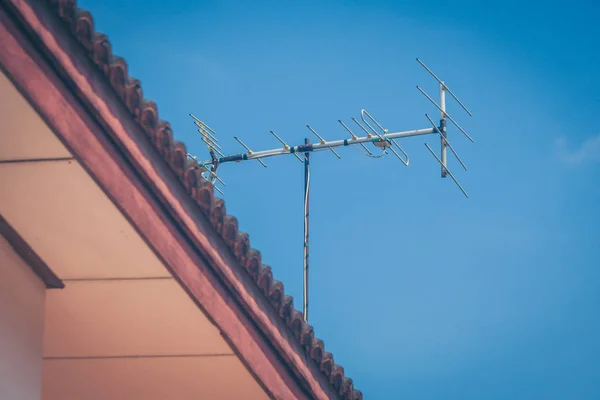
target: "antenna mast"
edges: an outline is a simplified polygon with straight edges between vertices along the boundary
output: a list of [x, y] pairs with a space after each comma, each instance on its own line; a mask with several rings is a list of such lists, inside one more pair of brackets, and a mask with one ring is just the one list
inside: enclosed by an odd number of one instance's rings
[[[303, 316], [305, 321], [308, 321], [308, 303], [309, 269], [309, 211], [310, 179], [310, 152], [306, 152], [304, 155], [304, 263], [303, 274], [304, 272], [303, 281]], [[309, 145], [310, 141], [307, 137], [305, 140], [305, 145]]]
[[[364, 154], [372, 158], [379, 158], [392, 152], [405, 166], [409, 166], [409, 157], [396, 140], [417, 136], [438, 134], [440, 138], [440, 157], [435, 153], [427, 143], [424, 144], [440, 165], [442, 178], [450, 177], [465, 196], [470, 197], [448, 168], [447, 149], [451, 151], [466, 172], [466, 167], [448, 140], [447, 135], [447, 123], [448, 119], [470, 142], [474, 141], [469, 135], [448, 113], [446, 107], [446, 92], [464, 109], [468, 115], [473, 116], [469, 110], [436, 74], [417, 58], [417, 62], [438, 82], [440, 98], [439, 105], [418, 85], [417, 89], [440, 111], [440, 120], [437, 126], [427, 113], [425, 116], [432, 127], [390, 133], [373, 117], [365, 109], [361, 110], [361, 122], [354, 118], [352, 120], [366, 136], [357, 136], [343, 121], [337, 120], [349, 134], [351, 138], [327, 141], [309, 125], [305, 126], [318, 138], [318, 142], [311, 144], [307, 137], [302, 145], [290, 146], [273, 131], [269, 132], [284, 146], [269, 150], [253, 151], [237, 137], [233, 137], [247, 152], [225, 156], [218, 142], [215, 131], [203, 122], [191, 114], [202, 140], [206, 144], [211, 158], [202, 162], [189, 153], [187, 157], [196, 162], [202, 176], [212, 184], [219, 193], [224, 194], [216, 185], [226, 185], [217, 174], [218, 167], [225, 163], [255, 160], [265, 167], [264, 158], [293, 154], [304, 166], [304, 209], [303, 314], [305, 321], [308, 321], [309, 251], [309, 205], [310, 183], [310, 153], [329, 149], [339, 160], [340, 156], [334, 148], [360, 145]], [[366, 145], [372, 143], [381, 153], [375, 156]]]

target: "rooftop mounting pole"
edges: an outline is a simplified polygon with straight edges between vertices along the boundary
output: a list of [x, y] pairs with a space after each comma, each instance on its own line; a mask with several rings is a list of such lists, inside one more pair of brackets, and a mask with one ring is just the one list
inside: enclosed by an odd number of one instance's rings
[[[309, 229], [309, 204], [310, 182], [310, 152], [305, 152], [304, 155], [304, 264], [303, 269], [304, 279], [303, 292], [304, 296], [303, 301], [303, 313], [304, 321], [308, 323], [308, 289], [309, 281], [308, 283], [309, 275], [308, 266], [309, 249], [308, 245], [309, 235], [308, 231]], [[305, 145], [309, 145], [310, 141], [307, 137], [305, 140]]]
[[447, 147], [445, 139], [446, 137], [446, 113], [445, 90], [445, 86], [442, 80], [439, 84], [440, 86], [440, 131], [443, 137], [440, 138], [441, 144], [441, 159], [442, 163], [441, 172], [441, 177], [445, 178], [447, 174]]

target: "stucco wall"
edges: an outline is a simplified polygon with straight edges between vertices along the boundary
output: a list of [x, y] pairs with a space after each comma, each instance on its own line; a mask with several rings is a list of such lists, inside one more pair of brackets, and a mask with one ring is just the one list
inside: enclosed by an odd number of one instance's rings
[[44, 284], [14, 251], [4, 237], [0, 236], [0, 400], [39, 400], [41, 396], [43, 332], [45, 289]]

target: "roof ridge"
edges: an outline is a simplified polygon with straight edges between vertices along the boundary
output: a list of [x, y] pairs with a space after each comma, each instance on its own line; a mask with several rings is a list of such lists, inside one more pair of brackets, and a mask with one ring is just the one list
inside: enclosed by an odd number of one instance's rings
[[236, 258], [288, 326], [308, 357], [315, 362], [340, 397], [347, 400], [362, 400], [363, 394], [354, 388], [353, 381], [345, 376], [343, 367], [336, 365], [332, 354], [325, 351], [324, 342], [314, 336], [313, 327], [303, 320], [302, 313], [294, 308], [292, 297], [285, 294], [283, 284], [273, 278], [271, 267], [262, 264], [260, 252], [251, 248], [248, 234], [239, 231], [237, 218], [226, 214], [225, 201], [214, 196], [213, 185], [201, 177], [197, 164], [187, 158], [187, 150], [184, 143], [175, 140], [169, 123], [158, 118], [158, 110], [155, 102], [143, 98], [141, 84], [139, 80], [129, 76], [127, 64], [123, 58], [113, 55], [111, 45], [106, 35], [95, 31], [92, 13], [77, 7], [76, 0], [46, 0], [69, 28], [71, 32], [87, 51], [89, 56], [94, 63], [104, 74], [133, 117], [147, 135], [150, 141], [169, 165], [208, 219], [213, 227], [221, 236]]

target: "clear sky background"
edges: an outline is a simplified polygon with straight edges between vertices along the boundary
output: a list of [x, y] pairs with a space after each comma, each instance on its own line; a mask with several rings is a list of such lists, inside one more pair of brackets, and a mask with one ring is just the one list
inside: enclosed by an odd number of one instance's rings
[[[347, 137], [337, 120], [349, 121], [365, 107], [390, 131], [429, 127], [425, 112], [438, 118], [439, 112], [414, 88], [418, 84], [437, 98], [437, 84], [414, 60], [420, 56], [474, 112], [472, 119], [448, 99], [449, 111], [476, 140], [473, 145], [450, 125], [449, 138], [469, 168], [465, 173], [452, 157], [450, 167], [472, 197], [466, 200], [450, 179], [440, 179], [440, 168], [422, 143], [426, 141], [437, 150], [440, 142], [432, 136], [411, 138], [401, 141], [412, 160], [408, 169], [392, 156], [373, 161], [352, 148], [340, 148], [341, 160], [325, 152], [312, 156], [310, 324], [367, 399], [600, 399], [600, 88], [600, 34], [598, 28], [599, 3], [591, 1], [517, 2], [272, 1], [245, 2], [84, 0], [78, 3], [93, 12], [98, 30], [109, 35], [115, 53], [128, 60], [130, 73], [141, 80], [145, 97], [157, 101], [160, 117], [172, 123], [176, 138], [185, 142], [189, 150], [203, 158], [208, 155], [188, 115], [191, 111], [216, 129], [228, 154], [244, 150], [232, 138], [237, 135], [256, 151], [280, 146], [268, 132], [273, 129], [292, 145], [311, 137], [304, 125], [310, 124], [328, 140]], [[294, 157], [267, 159], [267, 170], [255, 162], [221, 166], [227, 210], [247, 233], [300, 309], [302, 304], [303, 167]]]

